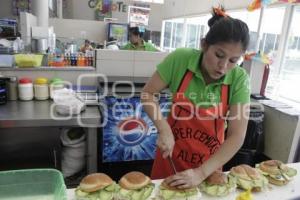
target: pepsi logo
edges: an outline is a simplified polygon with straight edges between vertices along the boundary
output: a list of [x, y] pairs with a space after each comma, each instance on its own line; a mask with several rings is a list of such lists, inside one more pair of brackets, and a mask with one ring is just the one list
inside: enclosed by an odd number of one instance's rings
[[119, 122], [118, 127], [118, 138], [121, 143], [132, 146], [136, 145], [143, 141], [146, 136], [148, 131], [148, 127], [146, 123], [143, 119], [134, 117], [129, 117], [131, 118], [127, 118]]

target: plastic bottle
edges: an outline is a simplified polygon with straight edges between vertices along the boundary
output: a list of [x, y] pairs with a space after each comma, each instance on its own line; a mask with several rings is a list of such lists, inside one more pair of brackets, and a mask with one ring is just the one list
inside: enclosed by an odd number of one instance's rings
[[68, 66], [67, 54], [64, 54], [64, 58], [63, 63], [64, 61], [64, 66]]
[[89, 61], [87, 53], [85, 55], [85, 66], [89, 66]]
[[76, 54], [74, 54], [74, 66], [77, 66], [78, 59], [78, 55]]
[[71, 54], [70, 57], [70, 62], [71, 66], [74, 66], [75, 61], [74, 54]]
[[93, 66], [93, 58], [91, 54], [89, 57], [89, 66]]
[[56, 37], [55, 33], [51, 33], [49, 36], [48, 40], [49, 44], [49, 48], [50, 52], [53, 52], [51, 53], [55, 52], [56, 44]]
[[18, 98], [17, 82], [17, 77], [13, 76], [11, 77], [9, 77], [8, 88], [8, 100], [13, 101], [17, 100]]
[[52, 66], [53, 64], [53, 56], [50, 52], [48, 55], [48, 66]]
[[84, 54], [83, 53], [81, 59], [82, 57], [82, 66], [86, 66], [86, 59]]
[[78, 54], [77, 59], [77, 66], [81, 66], [81, 63], [82, 59], [81, 58], [81, 54]]
[[78, 59], [77, 66], [82, 66], [80, 67], [84, 66], [85, 62], [84, 64], [84, 58], [82, 54], [79, 54]]
[[34, 96], [32, 80], [28, 78], [21, 78], [19, 81], [18, 89], [19, 99], [22, 100], [27, 101], [32, 100]]
[[34, 95], [36, 100], [45, 100], [49, 98], [49, 94], [48, 79], [46, 78], [40, 77], [35, 80], [34, 87]]

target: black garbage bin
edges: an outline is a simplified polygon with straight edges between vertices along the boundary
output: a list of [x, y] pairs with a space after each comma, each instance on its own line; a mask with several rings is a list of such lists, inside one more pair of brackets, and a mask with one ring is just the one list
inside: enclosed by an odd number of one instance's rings
[[256, 162], [257, 163], [262, 161], [268, 159], [264, 154], [263, 156], [264, 144], [264, 135], [263, 128], [264, 112], [260, 109], [256, 107], [251, 107], [250, 110], [250, 115], [247, 128], [245, 139], [243, 144], [241, 148], [234, 156], [234, 157], [223, 166], [223, 170], [225, 171], [230, 170], [231, 167], [241, 164], [247, 164], [251, 166], [254, 166]]

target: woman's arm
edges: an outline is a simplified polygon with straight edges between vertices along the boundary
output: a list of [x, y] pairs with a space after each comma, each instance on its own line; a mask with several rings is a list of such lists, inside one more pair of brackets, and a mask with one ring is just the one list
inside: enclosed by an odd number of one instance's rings
[[162, 151], [162, 155], [165, 159], [168, 155], [172, 155], [172, 152], [174, 144], [175, 144], [174, 139], [171, 128], [170, 127], [166, 120], [163, 116], [159, 106], [158, 102], [155, 97], [155, 95], [167, 87], [167, 86], [161, 78], [157, 71], [156, 71], [151, 78], [144, 87], [142, 92], [141, 95], [141, 99], [145, 111], [153, 122], [158, 130], [159, 135], [158, 138], [157, 144], [161, 151]]
[[227, 137], [222, 145], [218, 151], [200, 167], [203, 173], [206, 177], [222, 166], [232, 158], [241, 147], [244, 141], [246, 133], [249, 115], [249, 104], [238, 104], [230, 106], [230, 111], [228, 119], [228, 126]]
[[221, 145], [220, 149], [205, 162], [199, 167], [194, 169], [189, 169], [179, 173], [166, 179], [166, 182], [172, 186], [175, 186], [182, 189], [187, 188], [193, 187], [199, 185], [202, 181], [232, 158], [242, 145], [245, 137], [248, 122], [249, 112], [249, 104], [238, 104], [230, 106], [230, 113], [228, 119], [229, 119], [227, 137], [223, 144]]

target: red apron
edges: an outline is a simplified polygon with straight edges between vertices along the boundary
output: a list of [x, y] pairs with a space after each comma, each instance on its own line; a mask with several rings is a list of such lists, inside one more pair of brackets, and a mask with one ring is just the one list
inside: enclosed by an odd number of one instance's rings
[[[193, 73], [191, 71], [187, 71], [179, 88], [179, 89], [173, 97], [173, 102], [170, 114], [167, 120], [172, 130], [175, 140], [175, 145], [173, 150], [172, 159], [178, 172], [192, 168], [197, 168], [207, 160], [210, 156], [216, 152], [224, 141], [224, 133], [225, 119], [228, 109], [228, 101], [229, 85], [221, 85], [221, 103], [214, 107], [202, 108], [193, 104], [189, 99], [184, 96], [185, 91], [193, 77]], [[156, 155], [152, 169], [151, 176], [152, 179], [161, 179], [173, 175], [173, 170], [168, 160], [163, 158], [159, 149], [157, 147]]]

